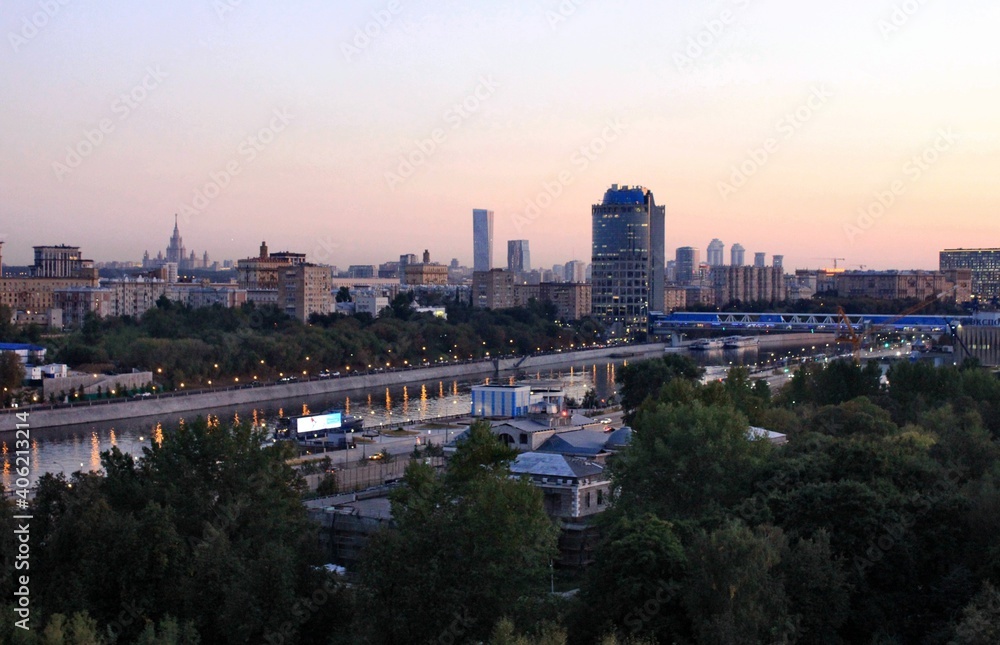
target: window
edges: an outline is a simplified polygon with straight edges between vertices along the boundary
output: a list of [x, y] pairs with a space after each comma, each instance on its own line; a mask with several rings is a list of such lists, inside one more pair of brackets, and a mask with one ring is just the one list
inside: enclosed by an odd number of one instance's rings
[[604, 503], [603, 494], [603, 490], [598, 489], [597, 494], [597, 505], [601, 507]]
[[590, 508], [592, 504], [592, 496], [591, 492], [588, 491], [585, 496], [585, 507]]

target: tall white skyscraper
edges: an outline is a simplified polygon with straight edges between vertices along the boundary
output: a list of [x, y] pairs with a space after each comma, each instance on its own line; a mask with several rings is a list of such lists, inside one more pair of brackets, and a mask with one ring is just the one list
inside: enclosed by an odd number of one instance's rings
[[494, 214], [492, 210], [474, 209], [473, 214], [474, 271], [490, 271], [493, 267], [492, 263], [493, 253], [493, 226]]
[[731, 260], [730, 264], [733, 266], [743, 266], [746, 264], [745, 259], [745, 249], [741, 244], [737, 243], [731, 247]]
[[709, 266], [713, 267], [725, 265], [724, 255], [725, 247], [724, 243], [720, 240], [716, 238], [710, 242], [707, 248], [707, 262]]

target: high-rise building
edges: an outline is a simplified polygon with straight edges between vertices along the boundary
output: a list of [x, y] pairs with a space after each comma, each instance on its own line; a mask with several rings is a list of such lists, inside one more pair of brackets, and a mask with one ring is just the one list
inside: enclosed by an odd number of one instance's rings
[[711, 279], [715, 304], [720, 307], [734, 302], [748, 303], [761, 301], [778, 302], [787, 300], [787, 288], [783, 270], [778, 267], [764, 267], [731, 266], [712, 268]]
[[707, 264], [712, 267], [725, 265], [725, 261], [724, 257], [725, 247], [724, 243], [720, 240], [716, 238], [710, 242], [707, 248]]
[[656, 205], [652, 192], [643, 187], [619, 186], [615, 183], [605, 194], [602, 203], [592, 206], [592, 314], [614, 335], [632, 336], [646, 331], [649, 311], [662, 311], [664, 291], [664, 265], [665, 207]]
[[689, 285], [693, 283], [698, 275], [700, 263], [700, 250], [692, 247], [682, 247], [676, 249], [675, 260], [675, 279], [678, 284], [685, 285]]
[[783, 255], [773, 255], [773, 266], [780, 269], [783, 269], [783, 265], [784, 257]]
[[754, 254], [754, 262], [753, 266], [758, 268], [762, 268], [766, 266], [766, 253], [758, 252]]
[[92, 260], [83, 259], [79, 247], [62, 245], [56, 246], [34, 246], [34, 265], [32, 269], [32, 276], [38, 278], [96, 278], [97, 273]]
[[507, 242], [507, 270], [515, 274], [523, 274], [531, 271], [530, 255], [529, 244], [529, 240], [512, 240]]
[[731, 247], [731, 260], [730, 262], [731, 266], [743, 266], [746, 264], [745, 259], [745, 249], [741, 244], [737, 243]]
[[175, 262], [181, 265], [187, 260], [185, 248], [179, 230], [177, 216], [175, 214], [175, 226], [167, 247], [165, 259], [168, 262]]
[[574, 261], [567, 262], [564, 267], [564, 280], [569, 283], [580, 284], [586, 282], [586, 271], [587, 265], [585, 262], [573, 260]]
[[473, 215], [474, 272], [489, 271], [493, 268], [492, 262], [493, 252], [493, 226], [494, 214], [492, 210], [474, 209]]
[[978, 249], [948, 249], [940, 252], [940, 270], [971, 269], [971, 294], [978, 298], [989, 299], [1000, 298], [1000, 248], [980, 248]]
[[288, 265], [278, 271], [277, 306], [290, 315], [306, 323], [312, 314], [328, 314], [333, 311], [332, 278], [328, 267], [305, 264]]

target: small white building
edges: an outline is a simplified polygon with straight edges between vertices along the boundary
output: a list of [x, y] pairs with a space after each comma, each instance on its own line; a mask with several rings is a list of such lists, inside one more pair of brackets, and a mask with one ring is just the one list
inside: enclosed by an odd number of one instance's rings
[[28, 370], [27, 378], [33, 381], [37, 381], [46, 378], [66, 378], [68, 374], [68, 366], [65, 364], [50, 364], [41, 366], [31, 366]]
[[355, 313], [358, 314], [366, 313], [370, 315], [374, 318], [378, 317], [384, 309], [390, 306], [388, 297], [375, 294], [371, 292], [361, 292], [354, 296]]

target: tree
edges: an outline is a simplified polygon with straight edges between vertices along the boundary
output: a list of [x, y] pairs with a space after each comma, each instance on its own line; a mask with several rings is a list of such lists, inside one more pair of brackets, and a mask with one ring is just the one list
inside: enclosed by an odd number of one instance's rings
[[689, 632], [681, 603], [681, 592], [686, 564], [684, 549], [671, 524], [648, 514], [634, 519], [625, 516], [611, 526], [607, 535], [595, 554], [595, 563], [589, 570], [580, 594], [582, 603], [573, 642], [592, 642], [600, 634], [614, 633], [622, 637], [647, 635], [660, 642], [674, 642], [688, 637]]
[[350, 289], [346, 286], [341, 286], [336, 294], [335, 299], [337, 303], [345, 303], [352, 302], [353, 300], [350, 293]]
[[964, 609], [962, 613], [962, 619], [955, 628], [954, 637], [950, 645], [992, 645], [1000, 641], [1000, 593], [991, 583], [986, 582], [982, 589]]
[[0, 352], [0, 387], [10, 390], [13, 390], [21, 387], [25, 377], [25, 369], [20, 359], [16, 353], [11, 351]]
[[[198, 420], [164, 434], [163, 443], [146, 448], [138, 460], [115, 449], [101, 456], [104, 475], [76, 473], [72, 478], [47, 475], [40, 480], [33, 508], [37, 520], [32, 528], [38, 541], [32, 559], [33, 600], [43, 614], [85, 611], [102, 625], [113, 624], [126, 606], [137, 615], [121, 632], [122, 642], [133, 642], [145, 628], [145, 620], [159, 624], [171, 615], [182, 625], [192, 624], [206, 643], [263, 642], [264, 635], [285, 629], [286, 643], [311, 630], [325, 630], [342, 615], [341, 589], [314, 566], [322, 562], [316, 547], [315, 529], [300, 501], [304, 483], [286, 461], [284, 445], [261, 449], [259, 432], [246, 424], [227, 427]], [[311, 598], [319, 589], [326, 599], [323, 611], [301, 613], [301, 598]]]
[[689, 575], [686, 582], [684, 602], [698, 642], [729, 645], [787, 642], [794, 630], [794, 621], [789, 613], [788, 598], [782, 583], [779, 566], [787, 543], [780, 529], [764, 528], [753, 531], [740, 522], [732, 522], [712, 532], [702, 532], [697, 535], [688, 551]]
[[460, 443], [454, 459], [459, 468], [443, 479], [436, 476], [434, 469], [420, 462], [411, 462], [404, 477], [405, 486], [393, 493], [392, 504], [395, 526], [374, 536], [366, 549], [361, 572], [361, 602], [369, 609], [358, 627], [373, 641], [387, 644], [435, 641], [450, 634], [454, 640], [487, 639], [498, 617], [518, 612], [518, 607], [546, 593], [546, 570], [555, 550], [556, 530], [544, 511], [540, 492], [528, 480], [512, 479], [501, 465], [508, 453], [500, 441], [478, 429], [464, 442]]
[[688, 357], [677, 354], [669, 354], [661, 358], [625, 365], [618, 370], [617, 379], [623, 408], [629, 421], [637, 408], [649, 397], [657, 393], [663, 385], [676, 378], [695, 380], [700, 379], [705, 371]]
[[631, 444], [611, 465], [613, 479], [620, 492], [616, 504], [617, 509], [635, 513], [652, 512], [661, 518], [671, 520], [701, 517], [714, 508], [732, 506], [744, 498], [756, 473], [772, 449], [767, 441], [749, 439], [747, 418], [729, 406], [707, 406], [698, 401], [685, 404], [660, 404], [647, 406], [640, 410], [633, 424], [635, 431]]
[[871, 361], [863, 366], [847, 361], [837, 360], [824, 365], [816, 364], [805, 366], [796, 372], [788, 386], [782, 392], [781, 398], [786, 404], [803, 403], [814, 403], [820, 405], [834, 405], [863, 396], [872, 397], [880, 393], [882, 372], [877, 362]]

